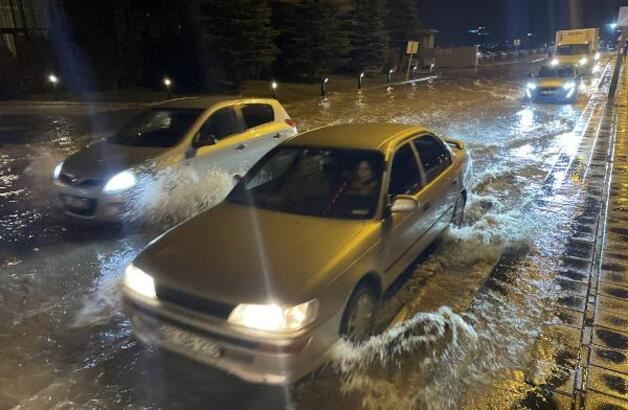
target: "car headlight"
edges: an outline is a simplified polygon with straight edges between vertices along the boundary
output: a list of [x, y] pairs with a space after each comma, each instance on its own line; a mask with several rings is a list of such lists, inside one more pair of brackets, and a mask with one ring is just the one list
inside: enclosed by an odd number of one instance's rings
[[550, 63], [552, 66], [556, 66], [559, 65], [560, 61], [556, 58], [552, 59]]
[[575, 88], [576, 85], [575, 82], [571, 81], [564, 84], [563, 87], [565, 90], [569, 90]]
[[254, 304], [240, 304], [233, 310], [229, 316], [228, 321], [233, 324], [242, 326], [253, 329], [275, 332], [289, 332], [298, 330], [308, 325], [315, 319], [318, 312], [318, 300], [315, 299], [296, 306], [282, 306], [275, 304], [260, 305]]
[[135, 176], [132, 172], [128, 171], [123, 171], [110, 178], [104, 187], [102, 191], [109, 193], [115, 193], [124, 191], [131, 188], [135, 185], [137, 181]]
[[529, 82], [528, 84], [527, 82], [526, 88], [532, 90], [536, 89], [537, 87], [537, 85], [531, 82]]
[[579, 64], [582, 66], [587, 64], [589, 62], [588, 58], [584, 57], [583, 58], [579, 60]]
[[60, 175], [63, 166], [63, 162], [62, 162], [55, 166], [53, 173], [53, 177], [54, 179], [58, 179]]
[[126, 267], [125, 274], [124, 285], [139, 294], [149, 298], [156, 298], [156, 292], [153, 278], [142, 270], [131, 264]]

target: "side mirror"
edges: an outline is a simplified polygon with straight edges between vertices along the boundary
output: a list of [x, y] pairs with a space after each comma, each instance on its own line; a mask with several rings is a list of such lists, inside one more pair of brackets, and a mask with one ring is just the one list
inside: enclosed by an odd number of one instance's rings
[[390, 208], [390, 213], [404, 213], [413, 212], [419, 209], [419, 204], [417, 200], [412, 197], [400, 195], [395, 198]]
[[204, 146], [213, 145], [217, 143], [218, 141], [215, 135], [213, 134], [205, 133], [201, 131], [200, 131], [196, 134], [193, 145], [195, 147], [200, 147]]

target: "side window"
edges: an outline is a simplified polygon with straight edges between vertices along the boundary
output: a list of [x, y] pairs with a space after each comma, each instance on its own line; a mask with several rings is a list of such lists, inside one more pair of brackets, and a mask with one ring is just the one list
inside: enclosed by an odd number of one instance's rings
[[432, 136], [423, 136], [413, 141], [414, 144], [419, 154], [426, 177], [426, 183], [430, 183], [451, 165], [452, 161], [449, 151], [437, 140]]
[[274, 112], [272, 106], [267, 104], [247, 104], [242, 107], [242, 111], [245, 123], [247, 128], [253, 128], [263, 124], [269, 123], [274, 121]]
[[393, 159], [391, 173], [389, 189], [389, 193], [392, 198], [398, 195], [405, 194], [413, 194], [417, 192], [421, 189], [421, 176], [415, 154], [410, 145], [406, 144], [396, 152]]
[[212, 136], [219, 140], [229, 136], [243, 132], [244, 130], [240, 121], [234, 109], [232, 108], [222, 108], [212, 114], [201, 128], [201, 137]]

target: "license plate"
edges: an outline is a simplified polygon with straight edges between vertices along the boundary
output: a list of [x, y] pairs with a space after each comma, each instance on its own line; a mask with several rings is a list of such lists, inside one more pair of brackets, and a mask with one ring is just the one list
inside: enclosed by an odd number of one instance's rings
[[207, 340], [190, 333], [168, 326], [162, 326], [160, 329], [161, 336], [163, 340], [174, 345], [180, 346], [186, 349], [210, 358], [218, 358], [220, 355], [220, 348], [216, 343]]
[[69, 207], [74, 208], [81, 209], [85, 209], [89, 208], [89, 201], [87, 198], [83, 198], [71, 196], [65, 196], [64, 194], [63, 198], [64, 204]]
[[543, 96], [544, 95], [548, 95], [553, 94], [556, 92], [554, 91], [542, 91]]

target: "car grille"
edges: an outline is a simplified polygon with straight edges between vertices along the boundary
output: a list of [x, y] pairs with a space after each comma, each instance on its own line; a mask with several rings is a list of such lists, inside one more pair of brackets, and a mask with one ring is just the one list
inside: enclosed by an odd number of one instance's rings
[[230, 304], [211, 300], [193, 295], [189, 293], [162, 286], [156, 286], [156, 292], [157, 298], [162, 301], [170, 303], [206, 315], [226, 320], [235, 306]]
[[560, 90], [562, 88], [558, 87], [545, 87], [538, 89], [542, 92], [556, 92]]
[[66, 174], [61, 174], [58, 179], [63, 183], [67, 185], [75, 186], [80, 187], [87, 187], [98, 186], [103, 182], [101, 180], [93, 179], [78, 179]]
[[[94, 216], [97, 206], [97, 200], [88, 198], [76, 197], [71, 196], [62, 194], [61, 199], [63, 203], [66, 210], [72, 213], [83, 216], [89, 217]], [[77, 198], [85, 202], [85, 206], [74, 206], [67, 200], [71, 198]]]

